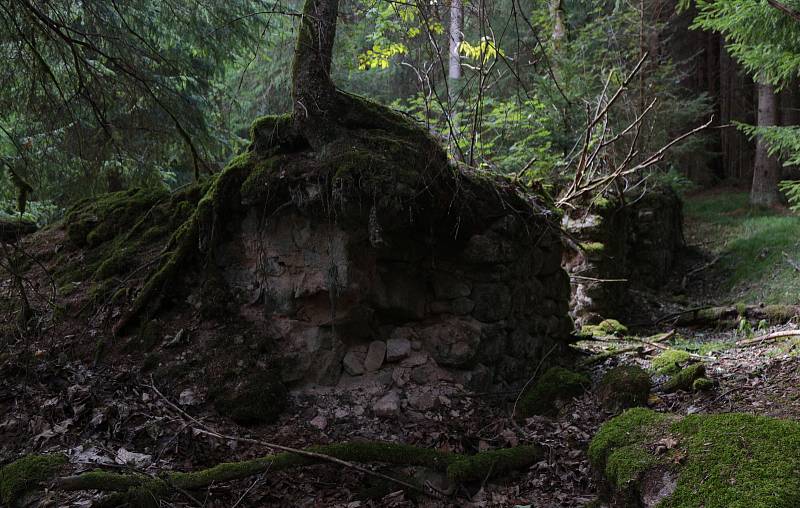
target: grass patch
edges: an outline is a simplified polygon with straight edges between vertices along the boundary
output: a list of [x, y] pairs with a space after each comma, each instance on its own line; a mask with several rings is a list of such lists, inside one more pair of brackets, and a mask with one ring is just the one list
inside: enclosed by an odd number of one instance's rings
[[800, 217], [781, 210], [750, 208], [748, 201], [748, 193], [733, 191], [699, 195], [688, 198], [685, 205], [687, 223], [695, 238], [710, 241], [702, 247], [721, 257], [714, 270], [723, 281], [720, 288], [719, 303], [733, 303], [740, 300], [754, 303], [781, 304], [794, 304], [800, 291], [800, 274], [787, 262], [786, 255], [793, 260], [800, 260]]

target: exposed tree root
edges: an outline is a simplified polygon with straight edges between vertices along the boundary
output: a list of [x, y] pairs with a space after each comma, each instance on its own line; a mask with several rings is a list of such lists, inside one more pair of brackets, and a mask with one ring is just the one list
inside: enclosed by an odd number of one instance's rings
[[[268, 455], [260, 458], [240, 462], [220, 464], [211, 468], [192, 472], [166, 472], [156, 477], [136, 473], [124, 474], [101, 471], [93, 471], [74, 476], [58, 478], [56, 485], [58, 489], [71, 491], [96, 490], [106, 493], [119, 493], [108, 501], [124, 502], [133, 507], [149, 507], [158, 505], [158, 500], [175, 491], [190, 491], [202, 489], [213, 484], [241, 479], [266, 472], [274, 472], [328, 462], [321, 458], [287, 452]], [[541, 459], [543, 452], [538, 446], [525, 446], [489, 451], [470, 456], [400, 444], [375, 442], [355, 442], [311, 447], [307, 451], [343, 460], [361, 463], [377, 462], [399, 466], [420, 466], [446, 472], [452, 482], [480, 481], [526, 467]]]

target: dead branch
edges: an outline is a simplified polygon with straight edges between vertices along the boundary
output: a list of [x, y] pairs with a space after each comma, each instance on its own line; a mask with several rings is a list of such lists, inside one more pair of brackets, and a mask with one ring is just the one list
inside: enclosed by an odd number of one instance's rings
[[776, 341], [779, 339], [783, 339], [793, 337], [800, 337], [800, 330], [789, 330], [785, 331], [780, 331], [762, 335], [754, 338], [741, 340], [736, 342], [734, 346], [743, 348], [748, 347], [755, 346]]

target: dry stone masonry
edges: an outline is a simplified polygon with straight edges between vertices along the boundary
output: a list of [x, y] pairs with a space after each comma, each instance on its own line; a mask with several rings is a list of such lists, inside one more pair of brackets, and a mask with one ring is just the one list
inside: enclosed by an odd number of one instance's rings
[[563, 226], [581, 244], [565, 251], [564, 265], [573, 278], [572, 283], [571, 306], [573, 316], [578, 324], [595, 324], [605, 317], [619, 317], [624, 315], [629, 287], [642, 287], [657, 289], [666, 282], [676, 258], [684, 243], [682, 228], [682, 201], [671, 188], [664, 186], [650, 189], [646, 193], [627, 196], [624, 201], [617, 199], [602, 199], [590, 208], [582, 207], [564, 217]]
[[[241, 316], [275, 339], [282, 381], [293, 386], [333, 385], [348, 386], [375, 381], [387, 390], [375, 406], [375, 412], [389, 416], [398, 407], [397, 390], [409, 384], [422, 385], [445, 380], [481, 389], [526, 379], [547, 349], [566, 344], [574, 326], [568, 314], [569, 278], [560, 265], [562, 248], [559, 233], [543, 219], [538, 223], [507, 213], [465, 238], [431, 238], [409, 229], [386, 236], [380, 245], [372, 245], [368, 235], [287, 208], [264, 224], [254, 207], [245, 218], [238, 233], [221, 246], [216, 257], [233, 296], [249, 305], [242, 306]], [[408, 401], [413, 407], [428, 408], [434, 403], [435, 396], [421, 394]]]

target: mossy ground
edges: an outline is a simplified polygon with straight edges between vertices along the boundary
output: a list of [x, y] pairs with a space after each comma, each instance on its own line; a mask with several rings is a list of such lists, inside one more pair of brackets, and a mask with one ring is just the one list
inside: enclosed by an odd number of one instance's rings
[[674, 349], [671, 349], [663, 351], [653, 358], [651, 362], [651, 368], [655, 373], [667, 375], [676, 373], [680, 371], [682, 366], [688, 362], [691, 358], [691, 355], [686, 351]]
[[800, 246], [795, 240], [800, 234], [800, 219], [797, 215], [774, 209], [753, 209], [749, 206], [747, 193], [735, 190], [727, 190], [689, 196], [684, 204], [690, 243], [701, 243], [711, 251], [710, 256], [720, 256], [719, 261], [702, 275], [718, 282], [713, 283], [714, 293], [709, 295], [717, 304], [732, 304], [738, 301], [773, 304], [795, 304], [800, 290], [800, 277], [785, 257], [795, 260], [800, 259]]
[[[677, 475], [677, 488], [658, 504], [658, 508], [788, 508], [800, 505], [800, 422], [738, 413], [703, 415], [692, 415], [679, 419], [644, 409], [632, 409], [606, 423], [591, 442], [589, 452], [591, 463], [618, 490], [637, 490], [636, 483], [647, 470], [657, 466], [673, 469]], [[667, 437], [676, 439], [677, 445], [665, 452], [656, 453], [654, 443]]]
[[554, 416], [558, 411], [557, 401], [566, 401], [583, 393], [590, 384], [589, 376], [561, 367], [552, 367], [543, 373], [539, 379], [521, 395], [516, 410], [516, 417], [525, 418], [534, 415]]
[[28, 492], [34, 489], [41, 483], [51, 479], [60, 466], [67, 462], [67, 458], [63, 455], [58, 454], [54, 455], [29, 455], [0, 468], [0, 500], [4, 506], [13, 506]]

